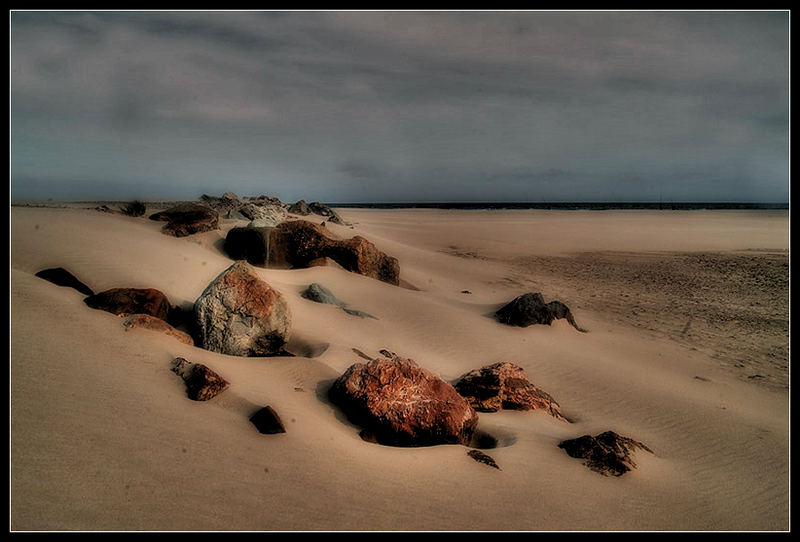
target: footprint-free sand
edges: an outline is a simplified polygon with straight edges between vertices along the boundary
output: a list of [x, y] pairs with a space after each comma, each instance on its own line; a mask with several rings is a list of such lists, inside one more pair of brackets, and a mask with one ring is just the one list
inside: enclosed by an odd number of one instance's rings
[[[354, 227], [326, 224], [342, 238], [360, 234], [399, 260], [402, 286], [393, 286], [331, 266], [292, 270], [256, 268], [257, 274], [286, 297], [292, 313], [291, 357], [249, 358], [216, 354], [146, 329], [125, 330], [120, 317], [85, 306], [82, 293], [35, 277], [42, 268], [65, 267], [96, 292], [117, 287], [157, 288], [175, 304], [189, 309], [208, 283], [233, 263], [221, 247], [227, 230], [244, 222], [221, 220], [221, 230], [177, 238], [162, 234], [160, 222], [69, 205], [10, 207], [10, 529], [17, 531], [367, 531], [594, 531], [603, 530], [692, 531], [789, 530], [789, 211], [494, 211], [337, 209]], [[481, 450], [496, 460], [499, 470], [473, 459], [464, 445], [400, 448], [366, 442], [327, 397], [329, 384], [353, 363], [365, 361], [353, 349], [375, 357], [382, 348], [413, 360], [451, 382], [472, 369], [507, 360], [524, 368], [530, 381], [554, 397], [571, 424], [538, 411], [479, 413], [479, 430], [496, 438], [497, 447]], [[635, 452], [636, 468], [620, 477], [603, 477], [557, 447], [562, 440], [609, 430], [645, 443], [654, 453]], [[560, 319], [551, 326], [507, 327], [489, 316], [502, 305], [526, 291], [568, 304], [584, 334]], [[177, 356], [209, 366], [232, 384], [208, 402], [191, 401], [169, 363]], [[376, 318], [361, 318], [299, 295], [313, 281], [324, 285], [339, 299]], [[249, 415], [269, 404], [286, 424], [286, 434], [263, 435], [248, 421]]]

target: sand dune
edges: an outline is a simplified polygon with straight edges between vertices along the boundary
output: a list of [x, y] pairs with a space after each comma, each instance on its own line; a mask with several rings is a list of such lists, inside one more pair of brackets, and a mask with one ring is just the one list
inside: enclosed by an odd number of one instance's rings
[[[257, 269], [257, 274], [285, 296], [293, 314], [292, 357], [244, 358], [213, 353], [148, 330], [124, 328], [119, 317], [86, 307], [82, 294], [33, 276], [43, 268], [64, 266], [96, 291], [117, 287], [153, 287], [165, 293], [173, 303], [189, 308], [208, 283], [232, 263], [221, 247], [226, 231], [241, 222], [223, 219], [221, 230], [178, 239], [160, 233], [161, 223], [82, 208], [11, 208], [10, 520], [11, 530], [304, 530], [557, 531], [616, 530], [789, 530], [788, 212], [615, 212], [376, 210], [338, 210], [354, 226], [327, 225], [344, 238], [359, 233], [399, 260], [404, 287], [393, 286], [331, 266], [296, 270]], [[382, 348], [412, 359], [449, 381], [490, 362], [511, 361], [523, 367], [531, 381], [555, 398], [572, 424], [538, 412], [480, 413], [478, 429], [497, 438], [498, 447], [484, 450], [499, 464], [499, 471], [472, 459], [464, 446], [398, 448], [368, 443], [327, 398], [328, 385], [360, 357], [353, 348], [375, 357]], [[687, 269], [681, 257], [702, 252], [741, 265], [740, 255], [763, 254], [788, 280], [761, 285], [786, 307], [741, 306], [727, 325], [745, 327], [744, 313], [777, 321], [743, 343], [709, 320], [711, 297], [696, 296], [696, 337], [683, 333], [687, 313], [668, 309], [669, 297], [654, 296], [638, 257], [657, 254], [660, 269]], [[611, 430], [646, 443], [655, 453], [636, 453], [637, 468], [621, 477], [602, 477], [557, 447], [561, 440]], [[500, 325], [489, 314], [526, 290], [568, 303], [585, 334], [560, 319], [551, 326], [516, 328]], [[209, 402], [192, 402], [169, 364], [177, 355], [208, 366], [232, 383], [229, 389]], [[316, 304], [299, 295], [312, 281], [325, 285], [342, 301], [377, 318], [357, 318], [333, 306]], [[247, 418], [267, 403], [279, 413], [288, 431], [278, 435], [260, 435]], [[628, 302], [605, 302], [616, 288], [637, 296], [640, 308], [663, 313], [665, 318], [635, 319]], [[706, 274], [710, 292], [724, 292], [733, 275]], [[633, 268], [643, 270], [638, 281], [610, 280]], [[734, 363], [738, 352], [748, 359], [740, 368]]]

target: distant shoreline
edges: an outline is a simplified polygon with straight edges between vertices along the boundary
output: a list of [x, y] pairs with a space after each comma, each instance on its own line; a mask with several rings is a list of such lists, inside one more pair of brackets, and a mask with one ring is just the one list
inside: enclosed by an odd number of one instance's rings
[[[396, 202], [392, 203], [378, 202], [324, 202], [329, 206], [335, 208], [394, 209], [441, 209], [464, 210], [523, 210], [527, 209], [546, 210], [789, 210], [789, 203], [740, 202], [678, 202], [674, 203], [654, 202], [483, 202]], [[54, 200], [30, 200], [11, 202], [11, 207], [52, 207], [82, 205], [92, 206], [101, 205], [118, 205], [127, 203], [131, 200], [58, 201]], [[195, 200], [141, 200], [151, 205], [166, 205]]]

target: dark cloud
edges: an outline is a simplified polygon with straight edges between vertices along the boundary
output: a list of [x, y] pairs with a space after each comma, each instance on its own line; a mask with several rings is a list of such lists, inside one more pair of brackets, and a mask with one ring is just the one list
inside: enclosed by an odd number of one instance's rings
[[141, 187], [141, 197], [195, 197], [204, 192], [270, 193], [283, 199], [354, 200], [472, 200], [645, 199], [652, 198], [784, 201], [788, 199], [788, 12], [23, 12], [11, 12], [11, 198], [52, 197], [88, 198], [102, 181], [104, 193]]

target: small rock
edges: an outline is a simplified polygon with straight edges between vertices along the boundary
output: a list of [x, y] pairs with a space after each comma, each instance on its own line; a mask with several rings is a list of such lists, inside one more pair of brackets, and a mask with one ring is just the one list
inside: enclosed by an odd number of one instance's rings
[[173, 308], [165, 294], [158, 290], [151, 288], [142, 289], [136, 288], [114, 288], [90, 296], [84, 299], [84, 303], [91, 308], [102, 310], [121, 316], [128, 316], [136, 314], [147, 314], [168, 322]]
[[194, 364], [181, 357], [174, 359], [172, 371], [179, 375], [185, 382], [187, 389], [187, 394], [190, 399], [197, 401], [206, 401], [211, 399], [229, 387], [229, 382], [206, 366], [201, 364]]
[[564, 318], [579, 331], [584, 332], [577, 324], [569, 308], [558, 300], [546, 304], [541, 293], [526, 293], [516, 298], [495, 312], [496, 319], [504, 324], [521, 327], [526, 327], [536, 324], [550, 325], [553, 320]]
[[626, 437], [621, 436], [612, 431], [607, 431], [594, 437], [586, 435], [573, 439], [563, 441], [558, 445], [572, 457], [585, 459], [585, 464], [588, 468], [606, 476], [621, 476], [636, 466], [633, 460], [631, 453], [639, 449], [652, 453], [652, 450], [642, 443]]
[[250, 417], [250, 421], [254, 424], [260, 433], [265, 434], [272, 434], [285, 433], [286, 431], [284, 426], [279, 416], [272, 407], [267, 405], [258, 411]]
[[149, 217], [152, 220], [168, 222], [162, 229], [162, 233], [173, 235], [177, 237], [183, 237], [194, 234], [218, 229], [219, 223], [219, 212], [204, 205], [190, 202], [174, 206], [164, 211], [155, 213]]
[[466, 453], [476, 461], [483, 463], [492, 467], [496, 469], [501, 470], [500, 468], [492, 457], [478, 450], [470, 450]]

